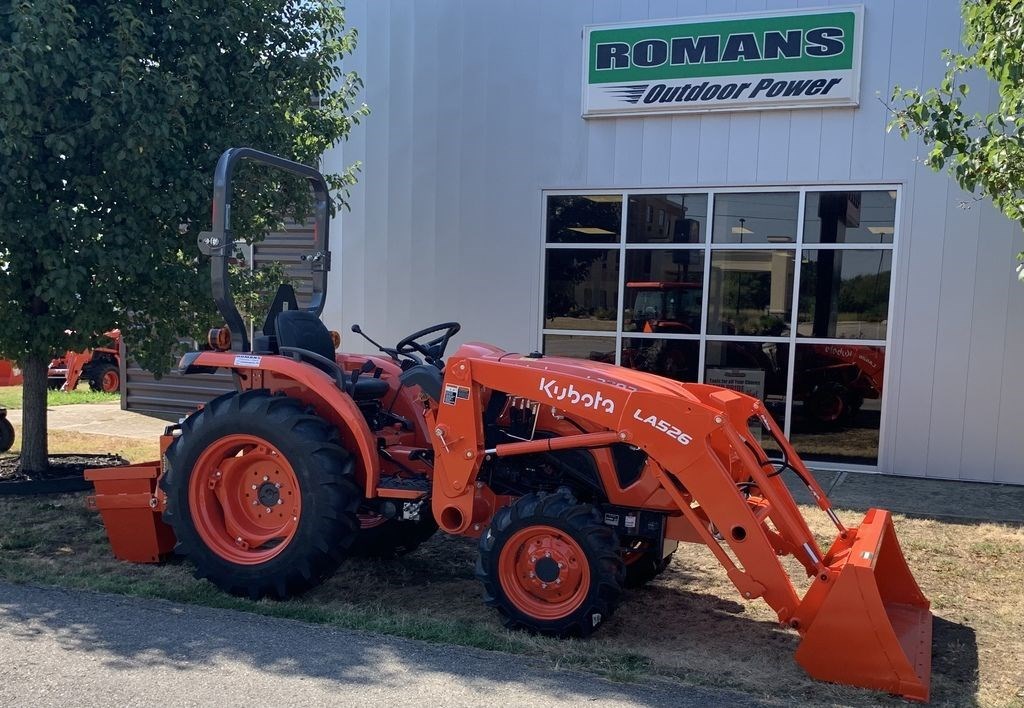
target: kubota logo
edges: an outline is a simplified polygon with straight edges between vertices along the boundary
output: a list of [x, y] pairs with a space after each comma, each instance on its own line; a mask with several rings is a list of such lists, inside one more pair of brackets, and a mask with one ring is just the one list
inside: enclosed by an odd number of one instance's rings
[[598, 391], [593, 394], [580, 392], [571, 384], [567, 387], [561, 385], [555, 380], [541, 377], [539, 389], [549, 398], [556, 401], [566, 401], [572, 404], [603, 411], [610, 414], [614, 412], [615, 408], [614, 401], [605, 397]]
[[687, 445], [691, 443], [693, 439], [690, 435], [684, 432], [679, 428], [661, 419], [654, 415], [647, 416], [643, 416], [642, 411], [638, 408], [634, 413], [634, 418], [639, 421], [643, 422], [671, 437], [683, 445]]

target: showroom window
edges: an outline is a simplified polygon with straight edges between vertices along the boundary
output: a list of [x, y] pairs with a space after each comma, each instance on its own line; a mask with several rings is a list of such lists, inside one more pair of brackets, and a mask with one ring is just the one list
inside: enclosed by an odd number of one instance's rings
[[762, 398], [802, 455], [808, 460], [874, 466], [878, 460], [898, 193], [895, 188], [809, 188], [581, 193], [546, 193], [542, 340], [545, 353], [619, 364], [681, 380], [729, 386]]

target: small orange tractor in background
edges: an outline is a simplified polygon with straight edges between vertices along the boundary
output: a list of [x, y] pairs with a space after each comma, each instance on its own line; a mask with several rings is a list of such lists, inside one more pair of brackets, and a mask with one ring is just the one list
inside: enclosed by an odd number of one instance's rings
[[16, 363], [10, 360], [0, 360], [0, 387], [17, 386], [22, 385], [23, 379], [21, 371]]
[[[477, 574], [487, 603], [499, 612], [507, 625], [556, 636], [587, 636], [612, 616], [626, 587], [649, 581], [665, 568], [679, 541], [703, 544], [715, 556], [743, 599], [762, 599], [774, 609], [781, 624], [803, 636], [796, 659], [813, 677], [928, 700], [933, 616], [901, 553], [889, 512], [872, 508], [856, 526], [845, 525], [761, 401], [728, 389], [675, 381], [598, 362], [507, 352], [488, 344], [466, 343], [445, 359], [447, 345], [461, 327], [452, 322], [421, 329], [375, 355], [336, 353], [341, 338], [321, 323], [328, 268], [328, 186], [317, 170], [243, 147], [224, 152], [215, 171], [213, 230], [200, 236], [200, 249], [211, 257], [214, 298], [227, 324], [209, 337], [214, 350], [185, 353], [179, 368], [185, 374], [229, 369], [239, 390], [216, 398], [161, 437], [162, 461], [86, 473], [97, 489], [90, 502], [101, 512], [116, 556], [128, 561], [156, 562], [173, 549], [191, 559], [197, 574], [228, 592], [255, 598], [286, 598], [315, 586], [336, 570], [348, 554], [396, 555], [410, 551], [437, 530], [478, 540]], [[291, 286], [282, 285], [259, 333], [251, 340], [231, 297], [226, 270], [234, 243], [230, 224], [232, 171], [243, 158], [306, 177], [316, 194], [316, 247], [312, 255], [313, 301], [298, 308]], [[781, 475], [798, 477], [835, 528], [834, 541], [820, 547]], [[801, 598], [781, 560], [791, 555], [812, 582]], [[781, 448], [781, 457], [771, 458], [749, 428], [753, 423]]]
[[78, 352], [68, 351], [63, 355], [52, 360], [48, 372], [48, 384], [51, 389], [65, 391], [74, 391], [83, 377], [87, 380], [92, 391], [111, 393], [120, 392], [121, 380], [119, 364], [121, 336], [120, 330], [114, 329], [104, 333], [104, 337], [111, 340], [110, 344]]

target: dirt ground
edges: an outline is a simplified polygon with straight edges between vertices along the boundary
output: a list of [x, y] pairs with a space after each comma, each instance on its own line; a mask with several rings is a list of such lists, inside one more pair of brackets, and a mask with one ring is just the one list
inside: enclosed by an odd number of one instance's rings
[[[324, 585], [297, 601], [254, 603], [224, 596], [205, 582], [192, 579], [189, 564], [177, 560], [157, 566], [125, 565], [111, 558], [99, 517], [84, 508], [84, 494], [26, 499], [0, 499], [0, 579], [53, 584], [223, 606], [430, 640], [503, 650], [549, 660], [552, 666], [590, 669], [618, 679], [636, 681], [654, 675], [702, 685], [729, 686], [780, 703], [861, 705], [894, 705], [903, 701], [866, 690], [824, 684], [807, 678], [792, 657], [799, 640], [795, 632], [779, 629], [766, 603], [742, 601], [711, 554], [704, 547], [682, 546], [668, 571], [647, 587], [627, 593], [616, 615], [590, 640], [559, 641], [504, 631], [495, 613], [482, 605], [480, 585], [473, 576], [474, 543], [440, 534], [406, 558], [390, 561], [350, 560]], [[1024, 602], [1024, 526], [897, 517], [897, 526], [909, 563], [935, 611], [931, 702], [946, 706], [1024, 706], [1024, 624], [1020, 610]], [[829, 527], [821, 514], [805, 507], [817, 533]], [[850, 511], [842, 515], [852, 524], [859, 515]]]

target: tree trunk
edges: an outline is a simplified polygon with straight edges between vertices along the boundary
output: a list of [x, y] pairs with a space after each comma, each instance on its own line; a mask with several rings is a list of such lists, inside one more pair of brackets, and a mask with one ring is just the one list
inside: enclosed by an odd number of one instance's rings
[[49, 360], [34, 355], [24, 359], [22, 363], [23, 379], [22, 439], [21, 468], [23, 472], [44, 472], [48, 467], [47, 410], [47, 376]]

